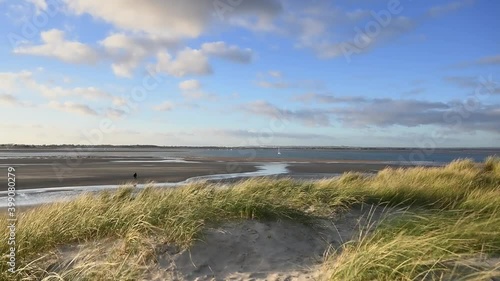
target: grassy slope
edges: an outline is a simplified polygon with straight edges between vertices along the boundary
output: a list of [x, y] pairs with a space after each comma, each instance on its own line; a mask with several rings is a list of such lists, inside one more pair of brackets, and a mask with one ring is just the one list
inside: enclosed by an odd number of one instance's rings
[[[73, 201], [42, 206], [23, 214], [16, 227], [18, 278], [37, 280], [44, 277], [48, 280], [72, 279], [91, 280], [136, 280], [154, 260], [154, 243], [167, 242], [187, 247], [196, 239], [206, 224], [242, 219], [289, 219], [309, 222], [314, 217], [332, 215], [360, 202], [419, 207], [421, 211], [386, 221], [373, 233], [345, 245], [341, 253], [332, 255], [325, 263], [325, 275], [332, 280], [446, 280], [454, 276], [465, 276], [471, 280], [482, 280], [489, 275], [500, 275], [499, 268], [485, 267], [476, 261], [482, 256], [500, 256], [500, 158], [490, 158], [481, 165], [468, 160], [456, 161], [443, 168], [385, 169], [372, 178], [355, 173], [348, 173], [339, 178], [308, 183], [289, 180], [253, 179], [239, 183], [226, 190], [210, 184], [198, 184], [176, 189], [157, 189], [149, 187], [134, 196], [131, 188], [124, 188], [112, 193], [104, 192], [98, 195], [83, 195]], [[58, 245], [87, 241], [107, 240], [122, 243], [107, 257], [95, 262], [96, 253], [89, 255], [88, 262], [50, 274], [46, 272], [47, 266], [54, 257], [51, 253]], [[0, 279], [11, 280], [12, 276], [7, 273], [7, 265], [4, 260], [0, 265]], [[0, 224], [4, 238], [8, 236], [6, 218], [1, 218]], [[7, 243], [0, 243], [1, 253], [8, 253]]]

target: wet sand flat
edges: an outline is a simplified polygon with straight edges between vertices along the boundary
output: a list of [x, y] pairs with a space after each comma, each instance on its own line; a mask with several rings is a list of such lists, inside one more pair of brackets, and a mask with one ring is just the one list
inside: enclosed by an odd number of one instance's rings
[[[43, 159], [16, 159], [14, 160], [0, 160], [0, 168], [6, 171], [8, 166], [12, 166], [16, 169], [15, 173], [16, 177], [16, 189], [26, 189], [71, 186], [104, 185], [117, 185], [133, 181], [139, 183], [147, 183], [151, 181], [160, 182], [180, 182], [192, 177], [205, 175], [234, 173], [237, 172], [252, 172], [257, 170], [256, 165], [248, 163], [205, 162], [201, 163], [136, 162], [113, 162], [101, 159], [81, 159], [77, 165], [76, 159], [73, 166], [67, 165], [66, 159], [44, 161]], [[2, 182], [7, 182], [6, 177], [6, 173], [2, 173]], [[7, 185], [1, 185], [0, 191], [6, 191]], [[137, 182], [133, 177], [134, 172], [138, 174]]]
[[[151, 181], [158, 182], [180, 182], [192, 177], [217, 174], [225, 174], [253, 172], [258, 170], [257, 165], [261, 163], [279, 162], [286, 163], [289, 173], [281, 176], [289, 176], [295, 178], [337, 174], [349, 171], [366, 172], [375, 172], [389, 166], [393, 167], [398, 165], [390, 165], [375, 161], [358, 161], [346, 160], [333, 163], [325, 161], [312, 159], [308, 161], [301, 160], [272, 158], [257, 158], [247, 159], [223, 157], [185, 159], [178, 162], [161, 162], [165, 160], [153, 158], [112, 158], [106, 157], [100, 158], [95, 156], [90, 158], [34, 158], [0, 159], [0, 169], [5, 169], [9, 166], [16, 167], [16, 189], [23, 189], [72, 186], [103, 185], [117, 185], [129, 182], [147, 183]], [[2, 173], [2, 181], [6, 182], [6, 173]], [[1, 185], [0, 191], [6, 190], [7, 185]], [[133, 174], [138, 173], [138, 180], [134, 181]]]

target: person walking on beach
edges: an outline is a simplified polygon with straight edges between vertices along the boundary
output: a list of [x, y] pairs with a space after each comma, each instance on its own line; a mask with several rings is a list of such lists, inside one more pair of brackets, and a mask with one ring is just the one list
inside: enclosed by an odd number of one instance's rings
[[137, 173], [134, 173], [133, 177], [135, 178], [133, 179], [137, 179]]

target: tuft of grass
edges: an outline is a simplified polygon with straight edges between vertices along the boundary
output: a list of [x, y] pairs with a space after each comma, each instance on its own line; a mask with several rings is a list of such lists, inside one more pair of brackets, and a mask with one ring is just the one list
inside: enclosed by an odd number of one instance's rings
[[456, 159], [451, 162], [445, 166], [446, 171], [447, 170], [454, 171], [469, 171], [475, 169], [478, 164], [473, 161], [475, 160], [468, 158], [464, 158], [466, 159]]
[[[318, 210], [339, 207], [343, 204], [343, 200], [331, 201], [311, 184], [303, 184], [289, 180], [253, 179], [235, 185], [230, 189], [221, 189], [214, 185], [205, 183], [197, 183], [184, 187], [173, 189], [159, 189], [149, 186], [137, 193], [130, 187], [124, 187], [114, 192], [107, 192], [99, 194], [85, 194], [72, 201], [40, 206], [20, 215], [17, 227], [17, 253], [16, 257], [18, 264], [27, 264], [39, 258], [39, 254], [55, 250], [58, 246], [75, 243], [83, 243], [103, 239], [121, 239], [125, 241], [122, 258], [138, 254], [151, 248], [141, 243], [152, 237], [161, 237], [161, 243], [173, 243], [185, 248], [197, 240], [203, 227], [207, 224], [221, 223], [229, 220], [256, 219], [268, 220], [287, 219], [307, 222], [314, 214], [309, 214], [304, 211], [312, 205], [318, 206]], [[42, 270], [35, 270], [31, 266], [19, 271], [17, 277], [26, 278], [33, 276], [38, 280], [49, 276]], [[6, 277], [6, 263], [1, 263], [2, 273]], [[0, 245], [1, 251], [7, 252], [6, 243]], [[1, 220], [0, 227], [7, 229], [5, 220]], [[152, 256], [145, 256], [144, 263], [149, 262]]]
[[489, 280], [487, 279], [476, 279], [480, 276], [500, 277], [500, 263], [495, 266], [488, 265], [485, 261], [488, 257], [500, 255], [500, 217], [498, 213], [493, 213], [487, 216], [482, 216], [475, 213], [464, 214], [459, 211], [442, 211], [436, 210], [431, 212], [410, 214], [386, 221], [379, 226], [372, 235], [363, 236], [361, 240], [344, 245], [340, 255], [330, 257], [327, 270], [329, 280]]
[[484, 169], [486, 172], [490, 172], [496, 174], [497, 176], [500, 175], [500, 157], [494, 156], [490, 156], [486, 158], [484, 164]]

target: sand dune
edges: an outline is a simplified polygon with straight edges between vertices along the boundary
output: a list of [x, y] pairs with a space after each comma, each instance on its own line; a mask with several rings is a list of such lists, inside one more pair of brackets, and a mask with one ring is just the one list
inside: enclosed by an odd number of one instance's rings
[[203, 240], [197, 243], [190, 249], [179, 252], [168, 246], [163, 248], [159, 257], [159, 269], [156, 276], [152, 275], [152, 280], [213, 280], [266, 280], [314, 280], [318, 271], [318, 266], [323, 258], [323, 254], [328, 248], [334, 236], [331, 231], [320, 232], [301, 224], [292, 222], [271, 222], [245, 221], [237, 223], [226, 224], [218, 228], [208, 229]]
[[[357, 238], [360, 228], [370, 225], [374, 228], [386, 214], [395, 214], [394, 210], [389, 210], [371, 205], [363, 205], [330, 219], [323, 219], [307, 224], [289, 220], [275, 221], [245, 220], [226, 223], [216, 227], [206, 228], [201, 238], [188, 249], [181, 249], [171, 244], [160, 244], [155, 246], [156, 262], [151, 263], [140, 280], [176, 280], [180, 281], [191, 280], [296, 280], [323, 280], [324, 271], [321, 266], [326, 255], [340, 249], [342, 244]], [[84, 268], [89, 261], [104, 262], [106, 254], [122, 247], [122, 242], [118, 240], [107, 240], [60, 246], [58, 252], [58, 259], [46, 270], [55, 271]]]
[[342, 244], [355, 238], [360, 229], [360, 225], [365, 226], [371, 222], [376, 224], [386, 212], [383, 208], [366, 205], [362, 208], [356, 208], [334, 220], [322, 220], [312, 226], [292, 221], [260, 221], [248, 220], [237, 222], [227, 223], [219, 227], [207, 229], [202, 239], [196, 243], [189, 249], [181, 251], [170, 245], [159, 245], [158, 265], [146, 279], [151, 280], [295, 280], [321, 280], [321, 265], [327, 251], [336, 251]]

